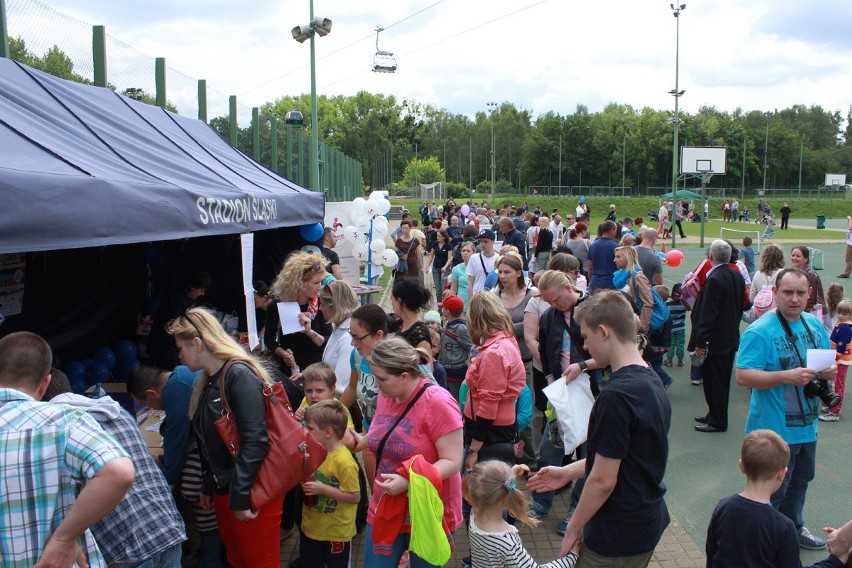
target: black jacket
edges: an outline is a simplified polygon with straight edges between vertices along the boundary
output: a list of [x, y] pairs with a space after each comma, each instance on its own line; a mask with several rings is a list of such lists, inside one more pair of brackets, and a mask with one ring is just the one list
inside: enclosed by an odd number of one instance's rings
[[[561, 354], [563, 332], [566, 328], [564, 313], [551, 307], [541, 317], [539, 324], [539, 348], [543, 371], [546, 375], [551, 374], [556, 378], [563, 373]], [[570, 339], [571, 362], [576, 362], [592, 358], [588, 351], [584, 350], [584, 344], [579, 325], [574, 318], [572, 309], [570, 323], [567, 327]], [[590, 384], [592, 392], [596, 398], [599, 393], [596, 380], [591, 380]], [[583, 292], [577, 304], [578, 305], [591, 296]]]
[[736, 351], [739, 344], [739, 328], [744, 306], [745, 285], [742, 275], [727, 263], [714, 268], [701, 288], [691, 315], [692, 330], [687, 350], [692, 351], [697, 347], [704, 347], [709, 340], [709, 352], [716, 355], [726, 355]]
[[220, 391], [220, 371], [208, 378], [192, 420], [193, 428], [199, 444], [204, 473], [204, 493], [229, 494], [231, 510], [250, 510], [250, 490], [257, 472], [269, 449], [266, 421], [266, 410], [261, 381], [248, 366], [242, 363], [235, 363], [228, 370], [224, 380], [227, 402], [236, 420], [236, 426], [240, 436], [240, 450], [234, 460], [219, 435], [214, 423], [222, 414], [222, 405]]

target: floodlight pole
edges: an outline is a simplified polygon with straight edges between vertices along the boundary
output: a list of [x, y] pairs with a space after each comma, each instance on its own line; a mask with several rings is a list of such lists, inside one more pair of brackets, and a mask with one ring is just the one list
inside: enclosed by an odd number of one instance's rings
[[766, 197], [766, 188], [767, 168], [768, 146], [769, 120], [769, 116], [767, 112], [767, 120], [765, 134], [765, 141], [763, 171], [763, 187], [762, 185], [763, 199], [767, 198]]
[[[318, 112], [316, 82], [315, 55], [315, 47], [316, 31], [312, 30], [310, 37], [310, 65], [311, 87], [311, 133], [309, 158], [309, 188], [313, 191], [319, 191], [319, 158], [318, 154], [319, 150], [318, 135]], [[314, 13], [313, 0], [309, 0], [309, 11], [311, 26], [314, 26]]]
[[5, 0], [0, 0], [0, 57], [5, 58], [10, 58], [10, 51], [7, 27], [7, 13], [5, 4]]
[[494, 112], [497, 107], [497, 102], [488, 102], [487, 104], [490, 113], [491, 131], [491, 152], [490, 150], [491, 162], [490, 166], [491, 172], [491, 190], [489, 198], [489, 204], [494, 201], [494, 196], [496, 189], [496, 171], [495, 148], [494, 125]]
[[[686, 4], [670, 4], [674, 16], [676, 20], [676, 62], [675, 85], [674, 90], [669, 92], [675, 97], [675, 107], [673, 123], [674, 127], [673, 144], [672, 194], [672, 201], [673, 205], [671, 215], [672, 218], [677, 214], [676, 207], [676, 202], [678, 179], [679, 162], [678, 149], [678, 142], [680, 121], [679, 116], [679, 97], [685, 93], [679, 89], [679, 16], [681, 11], [685, 9]], [[671, 225], [674, 225], [674, 219], [670, 219], [670, 228], [672, 228], [672, 250], [676, 245], [676, 232]]]

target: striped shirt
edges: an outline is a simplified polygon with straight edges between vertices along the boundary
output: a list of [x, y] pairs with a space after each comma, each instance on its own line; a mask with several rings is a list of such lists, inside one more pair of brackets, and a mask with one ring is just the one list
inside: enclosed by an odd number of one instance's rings
[[686, 327], [685, 321], [686, 319], [686, 308], [678, 301], [670, 300], [665, 304], [669, 308], [671, 323], [672, 321], [672, 332], [684, 331]]
[[[121, 446], [100, 427], [87, 413], [59, 405], [39, 402], [22, 392], [7, 388], [0, 388], [0, 517], [0, 555], [5, 568], [29, 568], [36, 564], [48, 538], [62, 521], [74, 503], [84, 481], [93, 478], [106, 464], [115, 459], [128, 456]], [[91, 532], [86, 529], [78, 543], [86, 554], [91, 567], [106, 567], [104, 560]]]
[[72, 408], [85, 411], [96, 420], [107, 433], [115, 438], [131, 457], [136, 473], [135, 480], [124, 497], [115, 508], [91, 528], [93, 534], [107, 563], [136, 563], [144, 561], [187, 539], [184, 525], [162, 470], [158, 467], [150, 453], [134, 418], [115, 401], [108, 397], [93, 400], [79, 395], [67, 393], [56, 397], [51, 402], [65, 404]]
[[204, 484], [201, 461], [197, 444], [193, 441], [188, 449], [180, 483], [180, 490], [183, 497], [192, 504], [193, 514], [198, 531], [202, 533], [217, 531], [218, 527], [215, 512], [212, 508], [207, 511], [200, 506], [200, 497]]
[[504, 532], [485, 532], [475, 524], [475, 515], [471, 513], [469, 527], [469, 536], [471, 556], [471, 564], [477, 568], [572, 568], [576, 565], [578, 558], [577, 553], [571, 552], [565, 556], [544, 564], [539, 564], [529, 554], [524, 547], [516, 528], [512, 526]]

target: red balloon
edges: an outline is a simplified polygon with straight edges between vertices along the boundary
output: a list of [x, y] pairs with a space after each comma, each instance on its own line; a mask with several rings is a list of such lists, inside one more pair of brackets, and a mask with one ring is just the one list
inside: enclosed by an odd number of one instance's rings
[[679, 266], [682, 262], [684, 258], [683, 254], [680, 250], [674, 249], [666, 253], [666, 259], [667, 265], [671, 267], [675, 267]]

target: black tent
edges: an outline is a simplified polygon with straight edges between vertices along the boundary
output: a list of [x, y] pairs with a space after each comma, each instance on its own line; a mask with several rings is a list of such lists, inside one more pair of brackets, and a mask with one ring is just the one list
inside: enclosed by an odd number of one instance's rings
[[64, 249], [248, 232], [323, 221], [324, 196], [299, 187], [265, 168], [226, 143], [207, 124], [123, 97], [108, 89], [69, 82], [29, 68], [12, 60], [0, 58], [0, 198], [0, 253]]
[[120, 96], [111, 90], [62, 80], [0, 57], [0, 253], [26, 253], [26, 280], [22, 313], [7, 318], [0, 335], [19, 329], [29, 329], [48, 337], [54, 348], [76, 356], [99, 342], [129, 335], [145, 296], [156, 295], [175, 285], [190, 267], [207, 269], [214, 275], [214, 292], [209, 299], [227, 311], [240, 309], [242, 296], [239, 233], [255, 232], [255, 272], [267, 279], [277, 271], [285, 252], [300, 245], [298, 226], [323, 221], [324, 196], [293, 184], [231, 147], [207, 124]]

